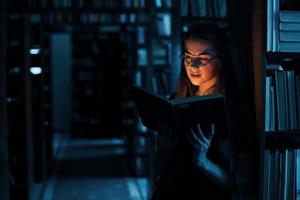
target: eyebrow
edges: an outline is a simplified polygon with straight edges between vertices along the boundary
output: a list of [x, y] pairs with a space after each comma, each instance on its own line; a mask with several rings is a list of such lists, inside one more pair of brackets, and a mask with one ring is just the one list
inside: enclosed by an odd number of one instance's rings
[[185, 48], [185, 52], [193, 56], [206, 55], [211, 55], [209, 52], [210, 49], [211, 51], [212, 47], [207, 47], [209, 48], [206, 48], [203, 52], [199, 53], [196, 55], [194, 55], [191, 53], [186, 49]]

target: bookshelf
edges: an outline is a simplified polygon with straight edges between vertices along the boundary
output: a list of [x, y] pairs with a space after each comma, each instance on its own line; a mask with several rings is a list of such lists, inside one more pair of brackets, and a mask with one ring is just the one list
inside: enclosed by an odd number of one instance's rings
[[45, 86], [44, 81], [44, 60], [43, 35], [44, 31], [43, 28], [43, 24], [34, 23], [30, 20], [30, 43], [29, 52], [30, 66], [29, 71], [30, 69], [32, 101], [33, 105], [32, 110], [33, 133], [34, 165], [34, 178], [35, 182], [41, 182], [45, 180], [47, 171], [46, 168], [47, 164], [46, 159], [46, 145], [45, 120], [45, 96], [43, 90]]
[[6, 44], [6, 26], [7, 28], [6, 19], [6, 10], [5, 1], [1, 1], [0, 4], [0, 50], [0, 88], [0, 94], [1, 98], [0, 107], [0, 153], [0, 172], [1, 170], [0, 177], [0, 183], [1, 193], [0, 198], [4, 200], [9, 200], [9, 183], [10, 185], [9, 176], [8, 153], [8, 145], [7, 143], [8, 139], [8, 135], [6, 122], [7, 118], [6, 97]]
[[298, 131], [283, 131], [279, 133], [274, 131], [273, 132], [269, 132], [265, 133], [269, 135], [266, 136], [266, 148], [275, 150], [278, 149], [296, 149], [300, 148], [300, 132]]
[[[11, 1], [8, 8], [7, 23], [7, 67], [6, 71], [7, 79], [7, 96], [6, 100], [7, 110], [8, 146], [9, 151], [9, 167], [11, 176], [10, 181], [10, 199], [31, 199], [32, 195], [33, 181], [33, 144], [32, 146], [33, 132], [32, 125], [31, 80], [29, 72], [30, 60], [28, 49], [30, 44], [29, 31], [29, 21], [28, 16], [24, 13], [16, 13], [11, 11], [14, 5]], [[24, 34], [18, 34], [24, 31]]]
[[[116, 137], [120, 135], [119, 130], [120, 125], [121, 91], [121, 61], [119, 57], [114, 55], [114, 52], [121, 53], [120, 44], [120, 38], [118, 33], [106, 33], [97, 30], [99, 29], [87, 28], [84, 32], [82, 28], [81, 29], [72, 33], [73, 47], [73, 81], [74, 85], [73, 96], [73, 108], [74, 135], [84, 136], [84, 134], [96, 137]], [[112, 92], [111, 88], [115, 88]], [[115, 50], [112, 49], [113, 46]]]
[[[50, 31], [48, 27], [44, 26], [43, 27], [42, 36], [42, 40], [40, 45], [42, 50], [42, 62], [41, 62], [43, 67], [42, 80], [42, 94], [43, 108], [42, 106], [43, 112], [43, 126], [44, 130], [45, 142], [46, 154], [47, 172], [50, 170], [51, 164], [53, 160], [53, 154], [52, 156], [53, 148], [53, 137], [52, 113], [52, 85], [51, 68], [50, 39]], [[45, 18], [43, 16], [42, 21], [45, 21]]]
[[50, 64], [49, 45], [49, 34], [46, 34], [46, 30], [44, 25], [45, 19], [43, 16], [35, 16], [25, 11], [28, 1], [19, 2], [12, 1], [7, 2], [6, 37], [2, 42], [6, 43], [3, 49], [6, 50], [6, 65], [4, 76], [6, 77], [0, 80], [4, 82], [5, 102], [4, 107], [6, 107], [7, 113], [7, 138], [9, 169], [9, 187], [7, 191], [9, 194], [9, 199], [33, 199], [35, 195], [39, 195], [42, 187], [39, 186], [46, 178], [52, 159], [52, 151], [51, 100]]
[[[299, 136], [300, 132], [299, 113], [299, 90], [300, 86], [299, 77], [300, 52], [296, 41], [292, 41], [293, 37], [286, 37], [286, 32], [291, 32], [295, 33], [300, 31], [297, 27], [298, 22], [293, 22], [293, 17], [299, 14], [300, 10], [299, 5], [296, 1], [277, 1], [255, 2], [255, 7], [253, 21], [253, 57], [255, 84], [256, 106], [257, 131], [260, 135], [260, 139], [261, 143], [260, 148], [260, 199], [296, 199], [299, 188], [297, 182], [298, 167], [297, 156], [300, 145]], [[287, 26], [294, 30], [286, 30]]]

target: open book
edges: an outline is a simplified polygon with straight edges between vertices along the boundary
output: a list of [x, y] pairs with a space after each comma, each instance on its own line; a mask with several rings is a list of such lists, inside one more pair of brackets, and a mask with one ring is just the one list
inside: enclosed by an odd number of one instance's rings
[[222, 130], [221, 132], [227, 133], [228, 128], [226, 119], [224, 98], [222, 94], [217, 94], [205, 96], [197, 96], [182, 98], [178, 98], [173, 100], [169, 100], [164, 97], [142, 88], [132, 85], [129, 86], [129, 91], [132, 96], [135, 103], [143, 125], [153, 130], [157, 131], [159, 126], [160, 122], [165, 123], [177, 130], [184, 130], [200, 122], [202, 128], [207, 127], [211, 128], [211, 123], [214, 123], [215, 127]]

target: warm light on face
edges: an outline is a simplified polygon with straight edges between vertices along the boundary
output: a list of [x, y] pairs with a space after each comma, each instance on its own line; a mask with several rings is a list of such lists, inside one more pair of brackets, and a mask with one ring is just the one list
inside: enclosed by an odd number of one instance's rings
[[184, 64], [187, 74], [188, 77], [193, 85], [198, 86], [205, 83], [210, 80], [211, 80], [217, 76], [219, 70], [220, 64], [219, 60], [218, 59], [217, 54], [211, 46], [210, 43], [204, 40], [189, 40], [185, 42], [186, 54], [185, 52]]

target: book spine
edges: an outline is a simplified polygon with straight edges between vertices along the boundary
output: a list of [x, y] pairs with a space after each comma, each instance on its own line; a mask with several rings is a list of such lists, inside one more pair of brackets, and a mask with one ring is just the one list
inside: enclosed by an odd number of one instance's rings
[[286, 42], [280, 41], [279, 46], [279, 51], [282, 52], [300, 52], [300, 42]]
[[300, 12], [298, 11], [280, 11], [280, 21], [285, 22], [296, 22], [300, 23]]
[[267, 51], [272, 51], [273, 49], [273, 0], [268, 0], [267, 3]]
[[285, 31], [299, 31], [300, 33], [300, 21], [299, 23], [291, 22], [280, 22], [279, 26], [280, 30]]
[[280, 31], [280, 41], [293, 42], [300, 42], [300, 30], [299, 32], [297, 31]]
[[273, 48], [272, 50], [276, 52], [280, 49], [278, 48], [279, 38], [279, 0], [274, 0], [273, 3], [273, 28], [272, 26], [273, 35], [272, 40], [273, 38]]

